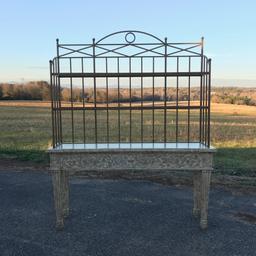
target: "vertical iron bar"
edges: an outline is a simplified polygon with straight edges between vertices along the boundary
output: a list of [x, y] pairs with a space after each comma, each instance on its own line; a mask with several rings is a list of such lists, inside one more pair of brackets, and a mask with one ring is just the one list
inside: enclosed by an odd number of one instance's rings
[[49, 62], [50, 72], [50, 85], [51, 101], [51, 107], [52, 123], [52, 144], [54, 149], [56, 147], [55, 136], [55, 132], [54, 117], [53, 102], [54, 101], [53, 94], [53, 87], [52, 74], [52, 70], [53, 62], [51, 61]]
[[[59, 112], [58, 116], [59, 132], [58, 130], [59, 134], [59, 142], [61, 145], [62, 141], [62, 125], [61, 110], [61, 88], [59, 75], [57, 81], [58, 85], [56, 86], [58, 86], [57, 90], [58, 90], [57, 96], [58, 100], [57, 98], [58, 102], [58, 112]], [[58, 75], [59, 73], [59, 61], [58, 63]]]
[[[71, 114], [72, 130], [72, 142], [74, 145], [74, 113], [73, 98], [73, 80], [71, 75], [70, 80], [70, 88], [71, 92], [69, 93], [71, 93], [70, 98], [71, 96]], [[70, 64], [69, 62], [70, 66], [70, 73], [72, 73], [72, 57], [69, 58]]]
[[[176, 85], [176, 143], [178, 143], [179, 127], [179, 114], [178, 110], [179, 106], [179, 76], [177, 76]], [[179, 57], [177, 57], [177, 74], [179, 71]]]
[[[143, 110], [143, 97], [144, 99], [143, 90], [143, 76], [141, 76], [141, 141], [143, 144], [143, 136], [144, 138], [143, 129], [144, 128], [143, 125], [144, 121]], [[141, 57], [141, 73], [143, 73], [143, 57]]]
[[165, 57], [164, 62], [165, 60], [164, 65], [164, 70], [165, 74], [164, 79], [164, 143], [168, 142], [167, 141], [167, 130], [166, 132], [167, 128], [167, 107], [166, 109], [167, 103], [167, 74], [166, 76], [167, 70], [167, 38], [165, 38], [165, 50], [164, 59]]
[[[207, 146], [208, 142], [208, 132], [207, 134], [208, 126], [208, 75], [205, 75], [205, 128], [204, 126], [205, 133], [204, 131], [205, 135], [205, 143]], [[208, 72], [208, 66], [207, 59], [205, 56], [205, 71]]]
[[[152, 126], [153, 124], [152, 129], [152, 140], [154, 144], [155, 140], [155, 135], [154, 137], [155, 133], [155, 78], [153, 75], [152, 80], [152, 84], [153, 90], [152, 95], [153, 93], [152, 102], [153, 107], [152, 110]], [[152, 66], [153, 64], [152, 71], [154, 74], [155, 70], [155, 57], [153, 57], [153, 61]]]
[[120, 144], [121, 138], [121, 132], [120, 117], [120, 79], [119, 75], [120, 71], [120, 64], [119, 57], [117, 57], [117, 71], [118, 75], [117, 79], [118, 81], [117, 80], [118, 84], [118, 140]]
[[58, 76], [57, 81], [58, 79], [58, 89], [59, 97], [58, 101], [59, 107], [59, 123], [58, 121], [59, 125], [59, 143], [62, 143], [62, 119], [61, 102], [61, 84], [59, 75], [60, 71], [60, 67], [59, 54], [59, 39], [56, 40], [57, 48], [57, 58], [58, 60], [57, 65], [58, 69], [57, 70]]
[[209, 76], [208, 80], [209, 78], [208, 83], [208, 140], [207, 144], [209, 148], [210, 146], [210, 122], [211, 106], [211, 59], [209, 59]]
[[[57, 96], [58, 80], [58, 76], [55, 76], [54, 87], [54, 93], [55, 103], [55, 107], [56, 111], [55, 109], [56, 126], [56, 139], [57, 145], [61, 144], [58, 142], [60, 142], [59, 137], [59, 106]], [[58, 70], [57, 61], [55, 61], [55, 73], [57, 72], [56, 70]]]
[[[107, 141], [109, 144], [109, 90], [108, 77], [106, 76], [106, 99], [107, 103], [106, 101], [107, 107]], [[109, 59], [105, 58], [106, 64], [106, 74], [108, 73], [108, 60]]]
[[[207, 144], [207, 120], [208, 112], [207, 114], [208, 108], [207, 110], [208, 98], [207, 100], [208, 94], [207, 95], [208, 89], [208, 84], [207, 77], [208, 76], [204, 75], [204, 80], [205, 92], [204, 99], [205, 97], [204, 112], [204, 116], [205, 114], [204, 121], [204, 135], [205, 137], [204, 142], [206, 146]], [[204, 57], [204, 72], [206, 72], [208, 68], [207, 67], [207, 59], [208, 58]]]
[[[190, 105], [191, 101], [190, 103], [191, 97], [191, 79], [190, 75], [189, 76], [188, 79], [188, 143], [190, 143], [190, 113], [191, 103]], [[191, 70], [191, 57], [189, 57], [189, 74], [190, 74]]]
[[[95, 90], [97, 90], [96, 85], [96, 78], [95, 76], [93, 77], [94, 83], [94, 110], [95, 126], [95, 141], [96, 145], [98, 141], [97, 126], [97, 112], [96, 105], [97, 107], [96, 102], [97, 98], [96, 95], [97, 91]], [[93, 38], [93, 72], [95, 75], [96, 71], [96, 65], [95, 48], [95, 38]]]
[[[131, 89], [131, 76], [129, 76], [129, 92], [130, 108], [130, 144], [132, 141], [132, 113], [131, 106], [132, 102]], [[129, 57], [129, 73], [131, 73], [131, 57]]]
[[199, 140], [200, 144], [202, 141], [202, 86], [203, 78], [202, 80], [203, 64], [203, 54], [204, 54], [203, 52], [204, 48], [203, 50], [204, 44], [204, 39], [202, 36], [201, 41], [201, 68], [200, 85], [200, 112], [199, 129]]
[[[205, 124], [205, 108], [204, 110], [205, 104], [205, 77], [202, 73], [202, 142], [204, 145], [206, 141], [205, 140], [205, 135], [204, 131], [205, 132], [204, 128]], [[205, 63], [204, 58], [203, 56], [203, 68], [202, 72], [204, 73], [205, 69], [205, 65], [204, 65]]]
[[[59, 144], [59, 131], [58, 114], [58, 106], [56, 94], [57, 78], [58, 80], [57, 76], [54, 76], [53, 84], [54, 82], [53, 89], [54, 106], [55, 111], [54, 109], [54, 113], [55, 129], [55, 140], [57, 147]], [[56, 73], [57, 67], [57, 63], [56, 65], [57, 61], [55, 57], [53, 65], [53, 72]]]
[[[83, 139], [85, 145], [86, 142], [85, 126], [85, 92], [84, 81], [84, 77], [82, 77], [82, 96], [83, 112]], [[82, 73], [84, 73], [84, 65], [83, 58], [81, 58], [81, 65]]]

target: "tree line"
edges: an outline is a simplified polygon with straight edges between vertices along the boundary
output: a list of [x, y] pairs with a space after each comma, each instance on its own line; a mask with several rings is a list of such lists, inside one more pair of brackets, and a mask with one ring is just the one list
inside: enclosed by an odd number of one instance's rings
[[[81, 88], [73, 87], [72, 96], [70, 88], [64, 87], [61, 90], [61, 99], [64, 101], [71, 101], [71, 97], [74, 102], [94, 102], [95, 98], [97, 102], [102, 103], [107, 102], [129, 102], [130, 100], [133, 102], [144, 100], [142, 101], [161, 101], [165, 99], [165, 93], [164, 88], [160, 87], [156, 87], [154, 90], [154, 95], [152, 92], [152, 88], [144, 88], [142, 94], [141, 88], [132, 88], [131, 92], [128, 88], [120, 88], [119, 92], [116, 88], [109, 88], [107, 94], [106, 88], [98, 88], [95, 95], [93, 88], [86, 88], [84, 92], [82, 92]], [[0, 100], [35, 100], [48, 101], [51, 99], [51, 95], [50, 86], [48, 82], [44, 81], [35, 81], [22, 84], [0, 83]], [[178, 95], [178, 100], [188, 100], [189, 96], [187, 88], [180, 88], [177, 96], [175, 88], [167, 88], [166, 95], [168, 101], [175, 101]], [[192, 88], [190, 94], [190, 100], [198, 100], [199, 98], [198, 88]]]
[[0, 100], [37, 100], [48, 101], [51, 99], [50, 90], [50, 86], [48, 82], [44, 81], [34, 81], [22, 84], [4, 83], [0, 83]]
[[248, 88], [228, 87], [214, 87], [212, 91], [212, 102], [219, 103], [233, 104], [240, 105], [256, 106], [256, 88]]
[[[87, 88], [83, 93], [81, 89], [82, 88], [74, 87], [72, 91], [72, 100], [75, 102], [94, 102], [95, 97], [97, 102], [102, 103], [107, 102], [118, 102], [116, 101], [127, 102], [131, 101], [134, 102], [143, 100], [144, 101], [161, 101], [165, 99], [165, 92], [163, 87], [155, 87], [153, 95], [152, 88], [144, 88], [142, 94], [141, 88], [133, 88], [131, 91], [127, 88], [120, 88], [119, 92], [116, 88], [109, 88], [108, 92], [107, 94], [106, 88], [98, 88], [95, 95], [93, 88]], [[44, 81], [32, 81], [24, 84], [0, 83], [0, 100], [34, 100], [49, 101], [51, 98], [50, 86], [48, 82]], [[212, 102], [221, 103], [245, 105], [256, 105], [256, 88], [216, 87], [212, 89]], [[199, 100], [200, 95], [199, 91], [199, 87], [191, 87], [190, 94], [189, 96], [188, 88], [180, 87], [177, 95], [176, 87], [168, 87], [166, 92], [167, 100], [170, 101], [176, 101], [177, 97], [179, 101], [186, 101], [190, 98], [191, 101]], [[61, 90], [61, 99], [64, 101], [71, 101], [71, 92], [70, 88], [64, 87]]]

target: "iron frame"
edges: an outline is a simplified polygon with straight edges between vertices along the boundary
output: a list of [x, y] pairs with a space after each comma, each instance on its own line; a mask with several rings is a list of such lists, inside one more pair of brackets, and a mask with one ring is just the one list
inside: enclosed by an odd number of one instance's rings
[[[130, 127], [129, 142], [132, 142], [132, 110], [141, 110], [141, 142], [143, 142], [143, 120], [144, 110], [152, 110], [152, 142], [157, 142], [155, 138], [155, 111], [160, 109], [164, 111], [164, 124], [163, 141], [168, 143], [167, 128], [167, 122], [168, 110], [172, 109], [176, 111], [175, 130], [175, 143], [179, 142], [179, 110], [187, 110], [187, 143], [191, 142], [190, 135], [191, 123], [191, 110], [195, 109], [199, 110], [199, 137], [197, 142], [201, 143], [210, 148], [210, 113], [211, 91], [211, 60], [204, 55], [204, 38], [199, 42], [171, 43], [166, 38], [163, 40], [151, 34], [140, 31], [120, 31], [108, 35], [97, 41], [93, 39], [91, 44], [60, 44], [58, 38], [56, 41], [57, 51], [57, 55], [54, 59], [50, 61], [50, 73], [52, 117], [52, 140], [53, 148], [55, 148], [63, 143], [63, 131], [62, 113], [67, 110], [71, 112], [71, 124], [72, 144], [75, 140], [74, 119], [74, 112], [82, 109], [83, 121], [83, 141], [80, 143], [86, 143], [86, 124], [85, 119], [87, 110], [94, 110], [95, 143], [99, 143], [98, 137], [97, 118], [98, 111], [105, 110], [107, 114], [107, 142], [111, 142], [109, 138], [109, 110], [117, 110], [118, 114], [118, 139], [121, 143], [121, 137], [120, 112], [123, 110], [128, 110]], [[141, 95], [143, 95], [144, 85], [142, 80], [146, 77], [152, 78], [152, 86], [153, 96], [156, 89], [155, 80], [156, 77], [161, 77], [165, 80], [163, 81], [164, 95], [163, 103], [160, 107], [153, 98], [150, 106], [146, 106], [142, 99], [140, 105], [133, 106], [131, 98], [132, 83], [131, 79], [136, 78], [140, 79], [140, 87]], [[92, 106], [86, 106], [84, 96], [82, 100], [82, 106], [76, 107], [73, 99], [73, 78], [80, 78], [82, 82], [82, 88], [83, 94], [85, 89], [85, 78], [93, 78], [94, 101]], [[120, 99], [120, 78], [128, 78], [129, 82], [129, 104], [125, 106], [122, 105]], [[63, 87], [61, 80], [63, 78], [68, 78], [70, 82], [70, 89], [71, 95], [70, 106], [62, 106], [61, 91]], [[100, 106], [97, 103], [97, 78], [104, 78], [106, 82], [106, 103]], [[191, 105], [191, 77], [200, 77], [199, 92], [199, 105]], [[109, 99], [109, 78], [117, 78], [118, 99], [116, 106], [111, 106]], [[167, 95], [168, 81], [168, 77], [172, 77], [176, 78], [176, 99], [173, 105], [168, 105]], [[181, 77], [187, 77], [188, 98], [186, 106], [180, 104], [179, 99], [179, 90], [181, 87], [179, 83]], [[96, 62], [98, 59], [105, 60], [105, 72], [97, 72], [97, 67]], [[120, 72], [120, 60], [125, 58], [128, 62], [128, 72]], [[144, 71], [143, 61], [148, 58], [152, 62], [152, 71], [148, 72]], [[117, 63], [117, 72], [109, 72], [109, 59], [115, 59]], [[141, 66], [139, 72], [132, 72], [132, 60], [140, 60]], [[60, 61], [65, 59], [69, 61], [69, 71], [64, 73], [61, 69], [61, 65]], [[74, 72], [72, 65], [74, 60], [81, 60], [81, 72]], [[159, 58], [164, 61], [163, 70], [160, 72], [155, 70], [155, 63]], [[176, 71], [172, 72], [168, 71], [168, 60], [172, 58], [176, 63]], [[188, 61], [188, 71], [183, 71], [179, 70], [182, 57]], [[92, 60], [92, 72], [87, 72], [84, 67], [84, 59]], [[200, 61], [200, 70], [192, 71], [192, 63], [198, 57]], [[122, 37], [125, 42], [117, 43], [106, 42], [116, 36]], [[128, 47], [140, 51], [134, 53], [124, 52]], [[137, 36], [145, 36], [149, 42], [137, 40]]]

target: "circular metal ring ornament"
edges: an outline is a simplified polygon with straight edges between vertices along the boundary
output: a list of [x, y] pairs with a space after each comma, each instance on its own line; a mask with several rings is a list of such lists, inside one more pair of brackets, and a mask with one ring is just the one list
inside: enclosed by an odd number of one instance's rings
[[136, 38], [135, 34], [132, 32], [128, 32], [125, 36], [125, 38], [126, 42], [130, 44], [134, 42]]

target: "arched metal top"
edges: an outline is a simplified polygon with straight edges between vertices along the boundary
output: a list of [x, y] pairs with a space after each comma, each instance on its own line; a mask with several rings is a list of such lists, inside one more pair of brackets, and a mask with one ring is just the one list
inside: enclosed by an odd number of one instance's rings
[[[141, 34], [146, 35], [153, 38], [161, 43], [163, 43], [164, 44], [165, 42], [159, 38], [149, 33], [141, 31], [135, 30], [123, 30], [125, 31], [120, 31], [112, 33], [102, 38], [95, 43], [98, 44], [108, 38], [118, 34], [125, 34], [125, 36], [124, 38], [126, 42], [130, 44], [134, 42], [136, 39], [136, 34]], [[132, 35], [132, 39], [129, 39], [128, 36]]]

